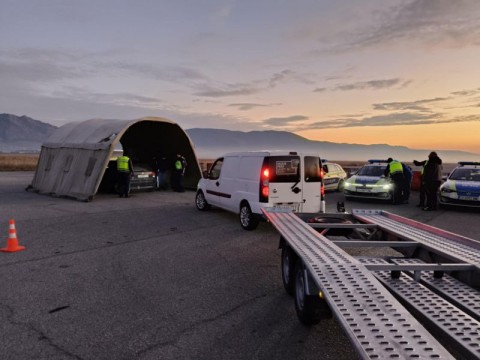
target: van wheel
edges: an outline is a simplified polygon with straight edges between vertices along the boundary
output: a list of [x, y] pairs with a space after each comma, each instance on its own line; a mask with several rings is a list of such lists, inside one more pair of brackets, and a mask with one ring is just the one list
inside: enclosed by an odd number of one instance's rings
[[344, 190], [344, 180], [341, 179], [338, 184], [337, 189], [336, 191], [339, 192], [343, 192]]
[[285, 289], [288, 294], [293, 296], [295, 292], [295, 258], [296, 256], [292, 249], [287, 245], [284, 245], [282, 248], [281, 264], [282, 274], [282, 278], [283, 284]]
[[258, 225], [258, 221], [254, 216], [248, 203], [245, 202], [241, 204], [240, 211], [240, 222], [242, 227], [246, 230], [254, 230]]
[[298, 318], [302, 324], [310, 326], [319, 323], [322, 317], [321, 311], [322, 305], [319, 296], [307, 295], [305, 290], [306, 282], [305, 276], [305, 272], [300, 261], [295, 268], [295, 291], [294, 296], [296, 313]]
[[198, 210], [203, 211], [207, 210], [210, 206], [207, 202], [203, 193], [200, 189], [196, 194], [195, 203]]

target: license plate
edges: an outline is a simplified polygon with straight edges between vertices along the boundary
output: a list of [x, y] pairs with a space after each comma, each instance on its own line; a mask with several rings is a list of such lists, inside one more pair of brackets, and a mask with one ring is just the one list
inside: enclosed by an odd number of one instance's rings
[[298, 206], [294, 204], [277, 204], [279, 205], [274, 205], [274, 208], [282, 210], [288, 210], [297, 211], [297, 208]]
[[150, 176], [147, 174], [140, 174], [136, 177], [141, 178], [147, 178]]
[[462, 200], [466, 200], [475, 201], [479, 199], [477, 197], [469, 196], [459, 196], [459, 199]]
[[371, 192], [371, 189], [367, 188], [357, 188], [357, 192], [360, 192], [367, 193]]

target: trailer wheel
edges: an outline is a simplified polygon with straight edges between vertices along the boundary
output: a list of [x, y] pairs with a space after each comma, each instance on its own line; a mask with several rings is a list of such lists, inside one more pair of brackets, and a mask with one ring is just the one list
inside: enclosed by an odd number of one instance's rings
[[282, 278], [283, 284], [286, 291], [289, 295], [293, 296], [295, 292], [295, 258], [296, 256], [294, 252], [288, 245], [283, 245], [282, 250], [281, 260]]
[[297, 264], [295, 271], [295, 297], [294, 295], [296, 313], [301, 323], [308, 326], [318, 324], [322, 317], [321, 310], [322, 306], [320, 298], [317, 296], [307, 295], [305, 290], [306, 282], [305, 277], [305, 273], [302, 264]]
[[254, 216], [252, 212], [250, 207], [247, 202], [243, 202], [241, 205], [240, 210], [240, 223], [242, 227], [246, 230], [253, 230], [257, 227], [259, 222], [258, 221]]
[[198, 210], [203, 211], [207, 210], [210, 206], [207, 202], [203, 193], [201, 190], [199, 190], [196, 195], [195, 199], [195, 203]]

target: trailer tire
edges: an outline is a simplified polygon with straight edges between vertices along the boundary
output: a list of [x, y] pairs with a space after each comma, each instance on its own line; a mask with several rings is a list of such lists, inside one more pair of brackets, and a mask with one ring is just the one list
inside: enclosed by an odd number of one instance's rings
[[240, 212], [239, 216], [240, 220], [240, 223], [243, 229], [248, 230], [253, 230], [257, 227], [259, 222], [258, 219], [256, 219], [254, 214], [253, 214], [249, 205], [245, 200], [240, 206]]
[[286, 291], [289, 295], [293, 296], [295, 292], [295, 265], [296, 255], [292, 249], [288, 245], [284, 244], [282, 248], [281, 261], [282, 279], [284, 287]]
[[321, 300], [318, 296], [307, 295], [305, 289], [306, 282], [305, 277], [305, 272], [301, 263], [299, 262], [295, 268], [295, 291], [294, 296], [295, 304], [295, 308], [297, 316], [301, 323], [308, 326], [314, 325], [319, 323], [322, 317], [321, 312], [322, 305]]

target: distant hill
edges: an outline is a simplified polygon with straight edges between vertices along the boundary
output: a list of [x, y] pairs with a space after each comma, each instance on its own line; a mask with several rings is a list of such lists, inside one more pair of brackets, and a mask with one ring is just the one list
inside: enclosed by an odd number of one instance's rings
[[[364, 161], [374, 158], [383, 158], [391, 157], [403, 161], [410, 162], [414, 159], [419, 160], [425, 159], [431, 150], [438, 151], [443, 161], [455, 163], [461, 160], [470, 160], [480, 161], [480, 155], [461, 151], [443, 151], [439, 149], [432, 149], [416, 150], [401, 146], [392, 146], [384, 144], [368, 145], [351, 144], [309, 140], [293, 133], [281, 131], [256, 131], [246, 132], [221, 129], [194, 128], [186, 130], [194, 144], [198, 158], [210, 159], [218, 157], [228, 152], [238, 151], [263, 150], [304, 151], [317, 153], [323, 158], [330, 160], [345, 161]], [[28, 152], [39, 151], [43, 143], [58, 127], [24, 116], [19, 116], [8, 114], [0, 114], [0, 152]]]
[[24, 116], [18, 116], [4, 113], [0, 115], [0, 152], [25, 152], [40, 151], [41, 145], [58, 127]]
[[430, 151], [438, 151], [443, 161], [455, 163], [461, 160], [480, 161], [480, 155], [461, 151], [450, 151], [438, 149], [428, 149], [420, 150], [399, 146], [392, 146], [384, 144], [365, 145], [319, 141], [312, 141], [292, 133], [280, 131], [255, 131], [247, 132], [213, 129], [194, 128], [186, 130], [194, 143], [198, 158], [215, 158], [227, 152], [254, 150], [270, 150], [305, 151], [317, 153], [323, 158], [331, 160], [356, 161], [365, 161], [369, 159], [378, 158], [382, 159], [390, 157], [403, 161], [409, 162], [426, 159]]

